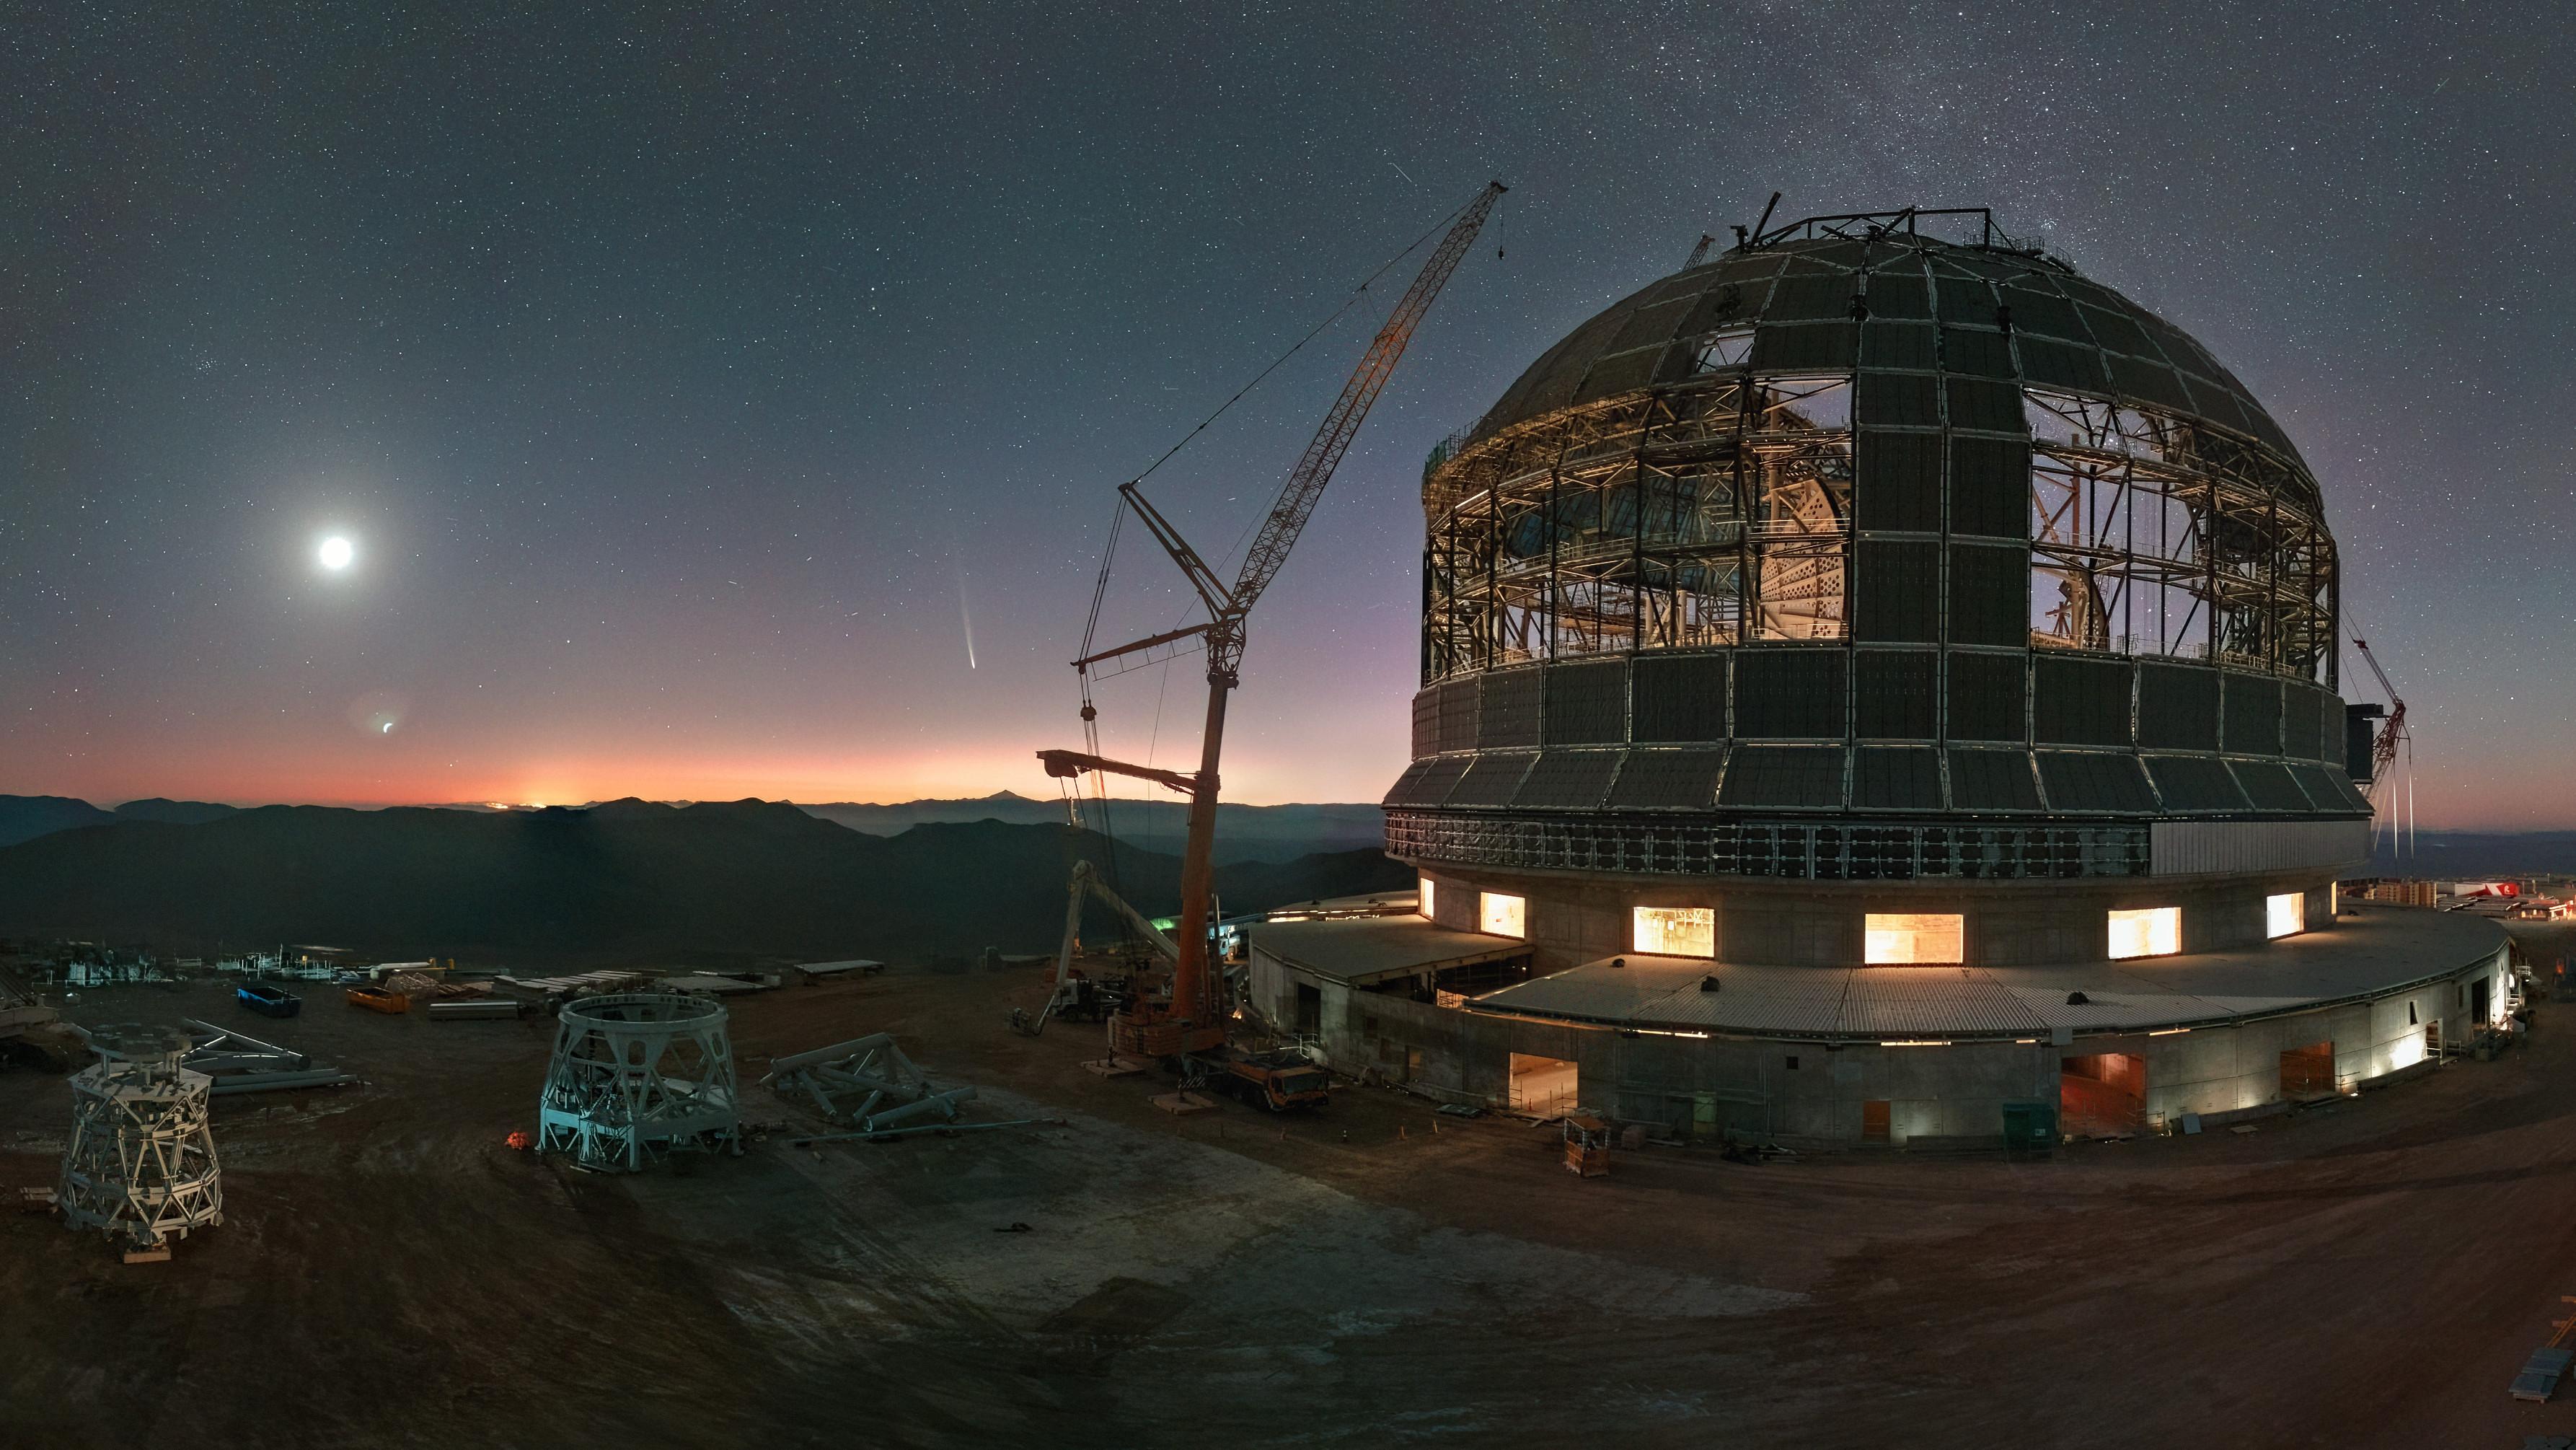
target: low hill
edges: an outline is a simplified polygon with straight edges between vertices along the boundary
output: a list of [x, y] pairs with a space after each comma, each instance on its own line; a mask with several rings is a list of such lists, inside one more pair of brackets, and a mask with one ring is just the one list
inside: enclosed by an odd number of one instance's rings
[[[525, 964], [647, 961], [710, 964], [774, 957], [872, 956], [901, 960], [939, 954], [1051, 950], [1061, 926], [1066, 875], [1075, 859], [1089, 859], [1149, 915], [1176, 909], [1179, 861], [1061, 825], [931, 824], [885, 838], [845, 829], [788, 805], [749, 801], [672, 807], [628, 800], [582, 809], [477, 814], [428, 808], [260, 807], [192, 826], [140, 820], [78, 827], [0, 849], [0, 936], [144, 939], [178, 951], [320, 939], [385, 956], [448, 955]], [[1403, 868], [1371, 849], [1220, 868], [1217, 886], [1228, 912], [1411, 884]]]
[[[1218, 861], [1286, 861], [1315, 852], [1373, 848], [1383, 839], [1383, 813], [1375, 804], [1294, 804], [1259, 806], [1219, 802], [1215, 856]], [[918, 825], [993, 820], [1022, 824], [1055, 824], [1066, 820], [1062, 801], [1033, 799], [1006, 791], [982, 798], [958, 800], [919, 800], [895, 804], [829, 803], [799, 806], [810, 814], [870, 835], [891, 836]], [[1105, 830], [1120, 840], [1150, 850], [1178, 853], [1185, 838], [1188, 804], [1177, 797], [1169, 800], [1114, 800], [1106, 804]], [[1085, 805], [1086, 814], [1103, 810], [1097, 803]]]
[[59, 831], [84, 826], [114, 823], [116, 817], [83, 800], [50, 796], [0, 795], [0, 848]]

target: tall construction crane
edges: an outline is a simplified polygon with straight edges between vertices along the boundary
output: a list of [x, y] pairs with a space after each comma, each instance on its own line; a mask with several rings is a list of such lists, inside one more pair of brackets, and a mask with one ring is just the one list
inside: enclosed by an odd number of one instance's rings
[[1226, 1038], [1223, 1008], [1209, 961], [1212, 860], [1222, 743], [1229, 693], [1237, 686], [1248, 614], [1280, 570], [1414, 332], [1507, 189], [1494, 181], [1463, 209], [1383, 324], [1286, 480], [1254, 538], [1230, 588], [1130, 481], [1119, 488], [1122, 500], [1178, 566], [1208, 612], [1207, 621], [1087, 655], [1072, 663], [1079, 673], [1111, 659], [1197, 637], [1205, 653], [1209, 689], [1199, 770], [1190, 776], [1062, 749], [1037, 752], [1049, 775], [1069, 780], [1097, 770], [1156, 782], [1190, 797], [1174, 963], [1168, 992], [1139, 992], [1109, 1022], [1110, 1051], [1170, 1057], [1217, 1048]]
[[2371, 789], [2375, 791], [2409, 737], [2406, 719], [2407, 708], [2365, 640], [2356, 635], [2352, 641], [2390, 702], [2389, 713], [2376, 734], [2372, 746]]

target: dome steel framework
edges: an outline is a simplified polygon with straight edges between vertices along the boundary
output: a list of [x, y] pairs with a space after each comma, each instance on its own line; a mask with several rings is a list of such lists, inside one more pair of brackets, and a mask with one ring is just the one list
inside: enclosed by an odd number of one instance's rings
[[1421, 693], [1414, 704], [1414, 765], [1388, 795], [1390, 849], [1415, 860], [1560, 869], [1835, 877], [2127, 875], [2145, 872], [2155, 819], [2350, 820], [2369, 811], [2342, 771], [2343, 707], [2335, 695], [2338, 567], [2315, 480], [2283, 432], [2206, 348], [2062, 261], [2011, 241], [1982, 210], [1815, 217], [1764, 233], [1613, 304], [1537, 360], [1476, 425], [1438, 447], [1426, 467]]

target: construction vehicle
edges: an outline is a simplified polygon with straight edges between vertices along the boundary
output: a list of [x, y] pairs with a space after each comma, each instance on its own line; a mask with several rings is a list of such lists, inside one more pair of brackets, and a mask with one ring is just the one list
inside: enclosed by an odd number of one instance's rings
[[2404, 745], [2411, 741], [2407, 723], [2407, 708], [2365, 640], [2355, 635], [2353, 643], [2390, 702], [2388, 712], [2372, 740], [2370, 787], [2374, 793]]
[[1329, 1073], [1295, 1048], [1251, 1053], [1229, 1045], [1199, 1055], [1207, 1070], [1206, 1083], [1211, 1089], [1231, 1093], [1246, 1102], [1276, 1113], [1300, 1108], [1320, 1111], [1329, 1105]]
[[1059, 1016], [1075, 1020], [1106, 1021], [1124, 1001], [1127, 979], [1107, 980], [1090, 978], [1074, 965], [1080, 947], [1079, 936], [1085, 900], [1097, 899], [1118, 915], [1130, 938], [1167, 962], [1176, 961], [1179, 952], [1172, 940], [1103, 883], [1089, 861], [1077, 861], [1071, 872], [1067, 907], [1052, 993], [1035, 1018], [1021, 1008], [1010, 1009], [1009, 1025], [1027, 1037], [1040, 1035], [1048, 1021]]
[[1157, 783], [1190, 798], [1174, 956], [1170, 973], [1141, 973], [1129, 998], [1108, 1019], [1109, 1052], [1170, 1060], [1217, 1049], [1225, 1044], [1229, 1011], [1210, 965], [1212, 858], [1227, 702], [1238, 681], [1248, 614], [1284, 564], [1326, 486], [1419, 324], [1507, 188], [1495, 181], [1462, 207], [1414, 281], [1386, 318], [1262, 521], [1230, 588], [1140, 492], [1141, 477], [1119, 486], [1121, 499], [1178, 567], [1208, 612], [1206, 621], [1086, 655], [1072, 662], [1084, 685], [1086, 730], [1096, 715], [1088, 696], [1090, 672], [1107, 661], [1180, 645], [1194, 637], [1205, 653], [1208, 693], [1199, 768], [1192, 776], [1108, 759], [1092, 751], [1038, 751], [1048, 775], [1069, 781], [1102, 771]]

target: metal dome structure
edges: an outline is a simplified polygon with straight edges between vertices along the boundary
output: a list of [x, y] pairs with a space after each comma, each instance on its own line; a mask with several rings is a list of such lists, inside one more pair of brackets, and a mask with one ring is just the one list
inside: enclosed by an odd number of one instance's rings
[[1413, 702], [1413, 763], [1386, 797], [1390, 851], [1417, 864], [1525, 871], [1876, 881], [2108, 877], [2347, 861], [2370, 808], [2343, 770], [2345, 709], [2335, 693], [2338, 563], [2314, 477], [2282, 430], [2223, 365], [2186, 334], [2057, 259], [2008, 240], [1981, 210], [1814, 217], [1769, 231], [1622, 299], [1570, 332], [1426, 466], [1421, 691]]

